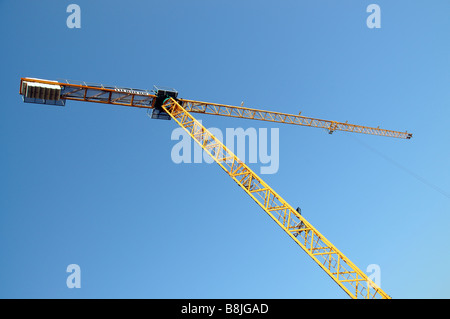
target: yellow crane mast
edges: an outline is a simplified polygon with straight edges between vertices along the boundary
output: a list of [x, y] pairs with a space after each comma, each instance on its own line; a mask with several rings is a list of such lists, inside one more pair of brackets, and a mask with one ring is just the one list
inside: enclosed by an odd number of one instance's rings
[[155, 119], [172, 119], [192, 137], [214, 160], [306, 253], [352, 298], [375, 299], [390, 299], [389, 295], [378, 286], [362, 271], [354, 264], [296, 210], [290, 205], [198, 121], [193, 117], [192, 113], [206, 114], [323, 128], [328, 130], [330, 134], [336, 131], [344, 131], [406, 139], [411, 139], [412, 133], [402, 132], [345, 123], [270, 111], [183, 99], [178, 98], [178, 92], [173, 89], [155, 87], [153, 91], [102, 85], [64, 80], [53, 81], [31, 78], [21, 78], [20, 93], [23, 97], [24, 102], [65, 106], [66, 100], [72, 100], [144, 108], [152, 110], [151, 117]]

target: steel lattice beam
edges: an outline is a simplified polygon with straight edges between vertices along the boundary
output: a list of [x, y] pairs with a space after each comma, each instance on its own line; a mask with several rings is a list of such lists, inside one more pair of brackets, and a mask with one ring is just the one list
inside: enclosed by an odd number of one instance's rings
[[[398, 138], [403, 139], [409, 139], [413, 136], [411, 133], [371, 127], [340, 122], [271, 111], [212, 103], [183, 99], [176, 100], [189, 112], [230, 117], [256, 120], [295, 125], [327, 129], [330, 134], [336, 131], [342, 131]], [[53, 81], [29, 78], [21, 78], [20, 94], [25, 94], [22, 90], [24, 82], [31, 82], [50, 85], [59, 85], [61, 89], [60, 101], [72, 100], [135, 107], [151, 109], [155, 108], [155, 100], [156, 96], [150, 91], [137, 89], [109, 86], [64, 80], [60, 81]]]
[[381, 298], [391, 298], [362, 271], [355, 265], [329, 241], [313, 226], [235, 155], [194, 118], [191, 114], [174, 99], [170, 99], [163, 105], [164, 109], [215, 161], [297, 244], [352, 298], [376, 299]]
[[180, 99], [181, 104], [188, 112], [225, 116], [229, 117], [249, 119], [304, 126], [323, 128], [327, 130], [331, 133], [335, 131], [343, 131], [398, 138], [409, 139], [413, 136], [411, 133], [383, 129], [365, 126], [346, 123], [303, 116], [277, 112], [261, 110], [243, 107], [196, 101], [192, 100]]

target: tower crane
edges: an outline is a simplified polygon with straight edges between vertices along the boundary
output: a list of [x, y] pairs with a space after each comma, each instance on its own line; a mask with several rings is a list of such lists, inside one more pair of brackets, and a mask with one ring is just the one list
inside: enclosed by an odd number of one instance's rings
[[310, 223], [301, 214], [299, 209], [295, 209], [289, 204], [197, 120], [193, 115], [198, 113], [313, 127], [324, 128], [331, 134], [336, 131], [343, 131], [405, 139], [412, 139], [411, 133], [364, 126], [297, 115], [243, 107], [204, 102], [179, 98], [176, 89], [155, 86], [153, 90], [145, 90], [66, 80], [53, 81], [26, 77], [21, 79], [19, 92], [24, 102], [64, 106], [67, 100], [81, 101], [142, 108], [147, 109], [153, 119], [172, 120], [185, 130], [189, 135], [270, 217], [330, 277], [353, 299], [388, 299], [392, 298], [353, 263]]

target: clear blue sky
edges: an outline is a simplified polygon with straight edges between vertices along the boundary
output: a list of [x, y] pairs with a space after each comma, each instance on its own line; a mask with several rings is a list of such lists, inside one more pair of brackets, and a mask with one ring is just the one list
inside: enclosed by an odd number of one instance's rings
[[[346, 294], [215, 164], [174, 164], [170, 156], [175, 141], [169, 139], [176, 123], [148, 119], [144, 110], [69, 101], [64, 108], [24, 104], [18, 94], [20, 77], [63, 78], [149, 89], [156, 84], [175, 87], [184, 98], [239, 105], [243, 99], [248, 106], [359, 124], [414, 133], [412, 141], [337, 132], [331, 136], [321, 129], [276, 125], [236, 119], [199, 116], [207, 127], [278, 127], [280, 131], [280, 166], [277, 174], [262, 177], [294, 207], [301, 206], [304, 216], [363, 271], [370, 263], [381, 266], [381, 287], [394, 298], [449, 298], [450, 240], [450, 167], [449, 131], [450, 103], [450, 2], [445, 0], [423, 1], [21, 1], [0, 1], [0, 35], [2, 46], [0, 129], [0, 298], [347, 298]], [[66, 288], [66, 266], [75, 263], [81, 267], [81, 289]], [[66, 8], [71, 2], [81, 6], [81, 29], [68, 29]], [[376, 2], [381, 8], [381, 29], [368, 29], [366, 6]]]

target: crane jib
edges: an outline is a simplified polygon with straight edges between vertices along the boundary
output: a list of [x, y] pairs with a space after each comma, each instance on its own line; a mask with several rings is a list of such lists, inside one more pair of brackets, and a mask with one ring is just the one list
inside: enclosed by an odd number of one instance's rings
[[330, 134], [337, 131], [374, 135], [404, 139], [411, 139], [413, 134], [406, 131], [398, 131], [382, 129], [378, 127], [373, 127], [351, 124], [347, 122], [340, 122], [320, 119], [304, 116], [264, 110], [213, 103], [204, 102], [178, 98], [178, 93], [175, 89], [158, 86], [154, 86], [153, 91], [145, 90], [68, 80], [53, 81], [33, 78], [21, 78], [20, 93], [23, 97], [24, 102], [32, 103], [64, 106], [67, 100], [72, 100], [153, 109], [150, 118], [170, 120], [170, 116], [160, 107], [166, 98], [175, 98], [188, 112], [272, 122], [320, 128], [327, 130]]

